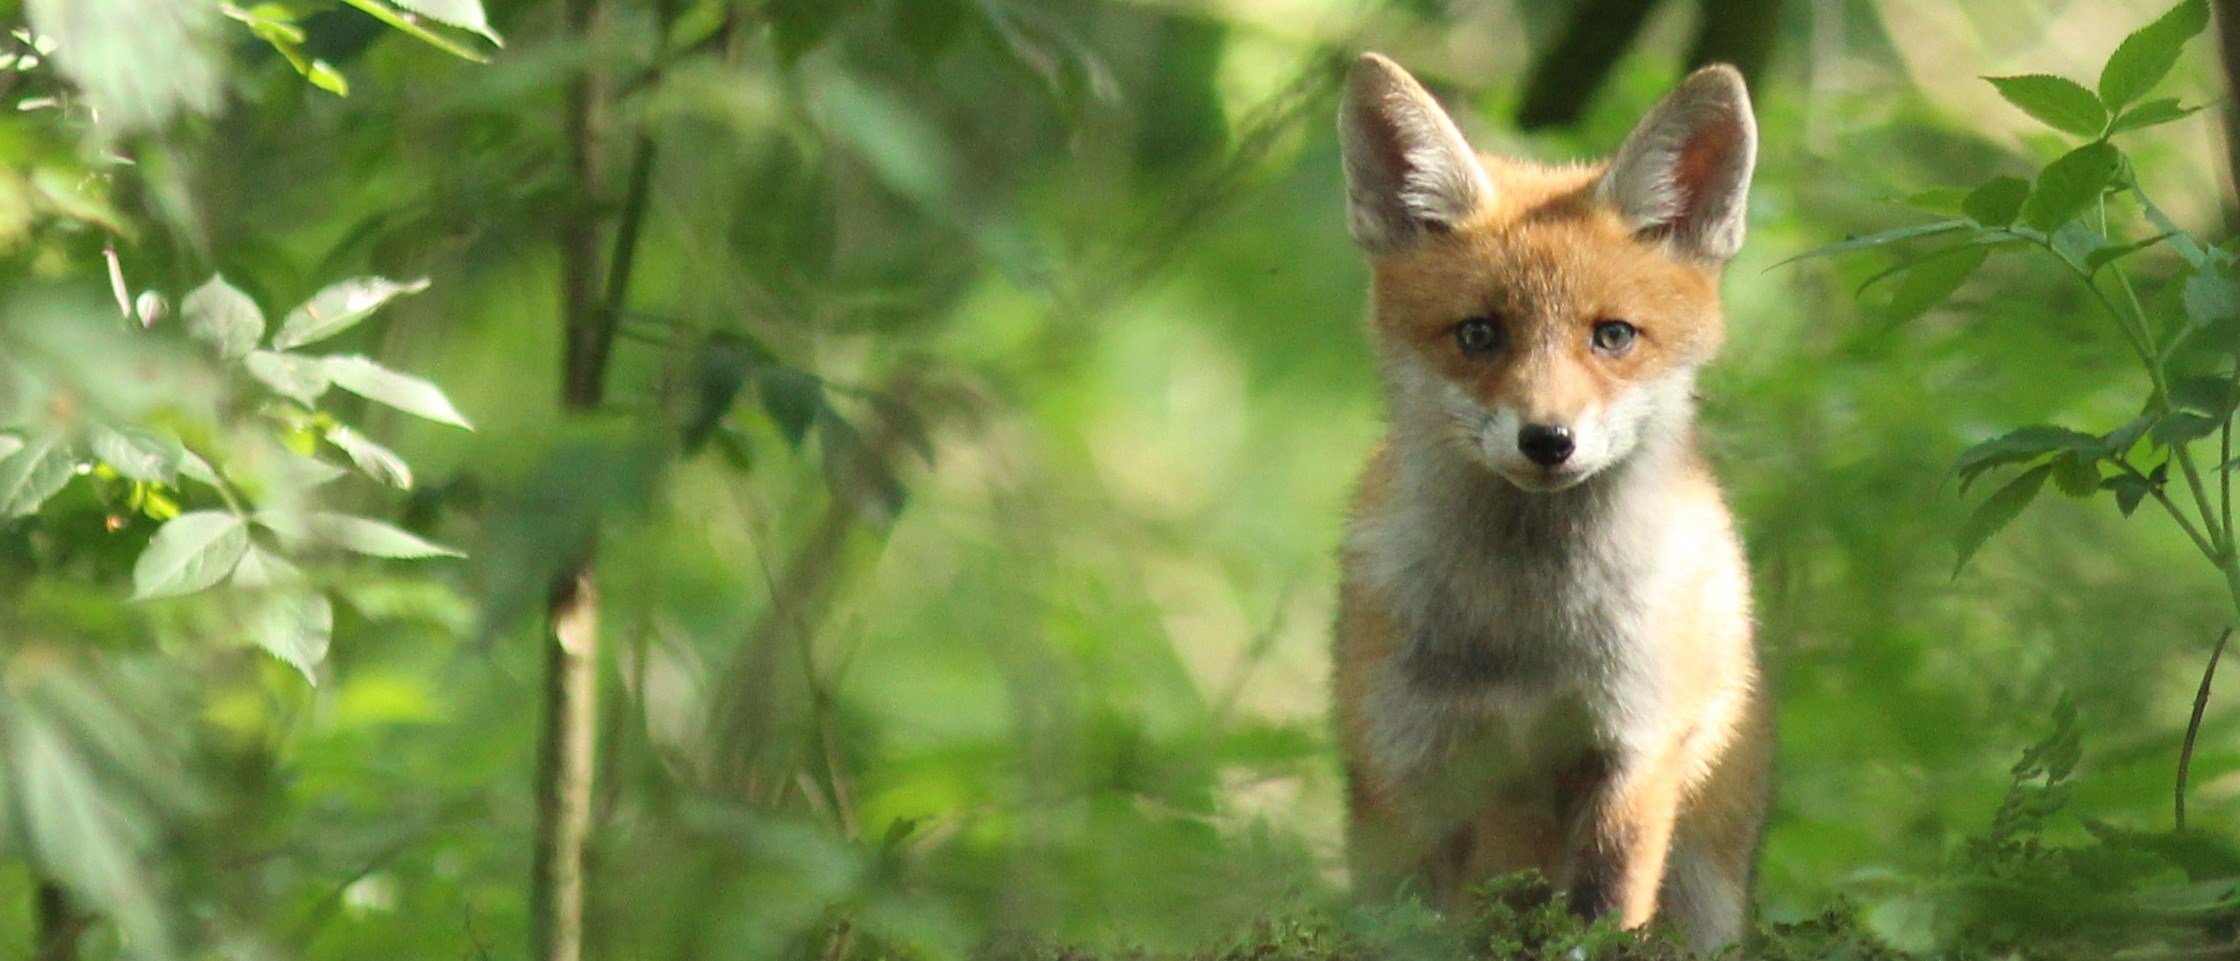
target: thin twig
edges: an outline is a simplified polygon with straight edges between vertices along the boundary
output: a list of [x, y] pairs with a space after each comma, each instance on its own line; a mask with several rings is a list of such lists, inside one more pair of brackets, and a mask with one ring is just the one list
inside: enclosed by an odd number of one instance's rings
[[2233, 628], [2227, 627], [2220, 636], [2205, 669], [2194, 701], [2190, 718], [2184, 737], [2176, 775], [2174, 795], [2174, 815], [2175, 831], [2185, 830], [2185, 798], [2191, 758], [2208, 699], [2215, 670], [2223, 650], [2233, 634]]

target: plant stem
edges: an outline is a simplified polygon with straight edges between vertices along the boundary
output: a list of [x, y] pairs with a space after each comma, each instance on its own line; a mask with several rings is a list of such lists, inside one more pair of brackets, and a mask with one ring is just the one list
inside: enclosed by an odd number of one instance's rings
[[2174, 798], [2174, 829], [2181, 832], [2185, 830], [2185, 798], [2191, 760], [2197, 735], [2204, 716], [2214, 674], [2221, 655], [2234, 632], [2229, 626], [2221, 634], [2212, 651], [2199, 685], [2183, 740], [2175, 781]]

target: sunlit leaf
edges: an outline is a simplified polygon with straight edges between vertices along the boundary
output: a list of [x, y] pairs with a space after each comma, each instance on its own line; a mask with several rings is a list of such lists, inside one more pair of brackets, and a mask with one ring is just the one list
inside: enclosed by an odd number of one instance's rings
[[249, 353], [244, 359], [244, 366], [255, 378], [276, 392], [310, 406], [331, 387], [331, 380], [320, 358], [271, 351], [257, 350]]
[[247, 527], [240, 516], [224, 511], [197, 511], [180, 515], [160, 527], [136, 562], [133, 573], [135, 588], [133, 599], [140, 600], [189, 594], [209, 588], [230, 574], [249, 546]]
[[2114, 177], [2120, 157], [2118, 150], [2104, 142], [2096, 141], [2078, 148], [2056, 160], [2042, 171], [2020, 213], [2021, 222], [2045, 231], [2051, 231], [2086, 210], [2099, 199]]
[[20, 441], [20, 448], [0, 461], [0, 517], [20, 517], [35, 512], [44, 502], [62, 489], [74, 474], [77, 461], [75, 451], [61, 432], [48, 432]]
[[421, 23], [410, 14], [383, 0], [341, 0], [353, 7], [396, 29], [454, 56], [475, 62], [487, 62], [488, 57], [475, 49]]
[[2205, 28], [2211, 20], [2208, 0], [2183, 0], [2179, 4], [2153, 22], [2129, 35], [2115, 50], [2104, 67], [2098, 82], [2099, 99], [2111, 108], [2119, 109], [2134, 99], [2147, 93], [2165, 77], [2175, 64], [2186, 42]]
[[216, 347], [221, 357], [234, 358], [248, 354], [264, 336], [266, 325], [265, 317], [253, 300], [219, 276], [215, 276], [185, 296], [180, 305], [181, 318], [190, 334]]
[[181, 113], [207, 113], [219, 104], [221, 72], [217, 5], [198, 0], [26, 0], [23, 8], [33, 29], [55, 41], [54, 60], [80, 89], [100, 120], [98, 127], [105, 136], [121, 136], [162, 126]]
[[328, 653], [333, 627], [332, 604], [324, 594], [308, 589], [272, 589], [255, 598], [245, 625], [250, 638], [263, 650], [300, 671], [308, 683], [317, 685], [315, 669]]
[[128, 479], [169, 484], [175, 481], [178, 463], [184, 451], [174, 439], [147, 429], [129, 427], [120, 429], [96, 428], [92, 433], [89, 446], [92, 455]]
[[250, 590], [284, 587], [288, 588], [299, 587], [307, 582], [302, 571], [284, 558], [252, 543], [240, 558], [231, 576], [231, 583], [235, 586]]
[[1984, 78], [1994, 85], [2002, 97], [2040, 121], [2059, 130], [2084, 137], [2098, 137], [2108, 120], [2107, 110], [2092, 91], [2068, 79], [2049, 75], [2028, 75]]
[[401, 529], [375, 519], [320, 511], [309, 516], [306, 527], [310, 536], [325, 543], [357, 553], [379, 557], [404, 559], [464, 556], [463, 552], [428, 541]]
[[1988, 539], [2006, 526], [2037, 497], [2052, 469], [2050, 465], [2041, 465], [2019, 475], [1986, 499], [1962, 523], [1956, 539], [1957, 558], [1953, 571], [1955, 577], [1964, 566]]
[[343, 451], [361, 471], [378, 481], [400, 489], [408, 490], [413, 487], [414, 479], [410, 467], [401, 457], [348, 426], [337, 424], [327, 429], [323, 435], [327, 441]]
[[390, 0], [398, 7], [433, 19], [448, 25], [473, 32], [489, 40], [496, 45], [503, 46], [503, 41], [488, 22], [480, 0]]
[[422, 379], [390, 370], [361, 355], [329, 355], [321, 358], [322, 367], [336, 386], [365, 398], [429, 420], [450, 424], [471, 430], [472, 426], [436, 385]]
[[285, 350], [326, 339], [352, 327], [397, 296], [416, 293], [426, 289], [430, 281], [424, 278], [400, 283], [376, 276], [347, 280], [328, 286], [288, 314], [272, 343], [273, 350]]
[[2181, 106], [2177, 98], [2161, 98], [2139, 104], [2116, 118], [2109, 126], [2110, 135], [2144, 129], [2180, 120], [2199, 112], [2204, 106]]

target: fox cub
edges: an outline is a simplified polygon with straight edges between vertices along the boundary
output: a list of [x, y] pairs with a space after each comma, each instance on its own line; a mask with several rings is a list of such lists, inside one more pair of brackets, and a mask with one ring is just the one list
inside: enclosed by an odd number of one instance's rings
[[1503, 872], [1538, 869], [1586, 916], [1614, 915], [1631, 928], [1662, 918], [1700, 952], [1735, 943], [1742, 934], [1768, 796], [1772, 736], [1753, 646], [1747, 572], [1729, 511], [1692, 438], [1694, 379], [1723, 342], [1718, 276], [1741, 243], [1757, 134], [1741, 75], [1725, 65], [1697, 70], [1647, 116], [1606, 164], [1552, 168], [1476, 154], [1432, 96], [1391, 60], [1369, 53], [1352, 68], [1340, 121], [1351, 233], [1372, 262], [1371, 333], [1387, 396], [1389, 434], [1365, 473], [1346, 535], [1335, 656], [1336, 721], [1350, 784], [1349, 859], [1358, 890], [1374, 898], [1408, 887], [1450, 910], [1467, 910], [1470, 886]]

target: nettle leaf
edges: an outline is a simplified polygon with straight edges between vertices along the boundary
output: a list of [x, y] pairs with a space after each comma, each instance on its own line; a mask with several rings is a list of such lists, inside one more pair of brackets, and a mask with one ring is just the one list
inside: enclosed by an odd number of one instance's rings
[[142, 428], [129, 427], [120, 429], [98, 428], [93, 432], [89, 446], [92, 454], [122, 476], [131, 480], [171, 484], [175, 482], [178, 465], [184, 453], [183, 447], [173, 438]]
[[1904, 323], [1918, 317], [1953, 295], [1988, 258], [1990, 249], [1979, 246], [1967, 246], [1943, 252], [1915, 266], [1907, 272], [1894, 294], [1887, 310], [1887, 322], [1893, 325]]
[[472, 426], [436, 385], [420, 378], [390, 370], [362, 355], [327, 355], [319, 361], [335, 386], [368, 399], [423, 418], [472, 430]]
[[2035, 425], [2017, 429], [1969, 448], [1956, 459], [1951, 472], [1961, 480], [1960, 490], [1964, 494], [1975, 477], [1992, 468], [2031, 460], [2046, 454], [2065, 451], [2091, 452], [2095, 457], [2107, 450], [2107, 442], [2099, 437], [2070, 429], [2051, 425]]
[[361, 471], [378, 481], [403, 490], [410, 490], [414, 483], [414, 477], [408, 464], [399, 456], [348, 426], [337, 424], [327, 429], [323, 435], [327, 441], [343, 451]]
[[765, 409], [773, 419], [789, 445], [798, 447], [827, 406], [822, 382], [812, 375], [794, 368], [770, 366], [762, 369], [757, 376], [757, 389]]
[[2041, 465], [2019, 475], [1980, 504], [1961, 525], [1956, 541], [1958, 556], [1952, 574], [1956, 577], [1959, 572], [1988, 539], [2006, 526], [2039, 495], [2052, 469], [2051, 465]]
[[2108, 121], [2108, 114], [2099, 97], [2081, 85], [2062, 77], [2040, 74], [1982, 78], [1993, 84], [2003, 98], [2049, 126], [2083, 137], [2098, 137]]
[[326, 658], [330, 647], [333, 625], [332, 604], [324, 594], [308, 590], [270, 590], [257, 598], [245, 624], [249, 637], [263, 650], [300, 671], [308, 682], [316, 687], [315, 667]]
[[254, 349], [265, 333], [266, 319], [254, 301], [215, 274], [211, 279], [185, 296], [180, 305], [182, 321], [191, 335], [213, 345], [221, 356], [229, 359], [244, 356]]
[[135, 588], [134, 601], [189, 594], [210, 588], [232, 572], [249, 547], [248, 530], [243, 518], [224, 511], [196, 511], [177, 516], [160, 527], [136, 562], [133, 574]]
[[396, 296], [424, 291], [430, 283], [426, 278], [400, 283], [377, 277], [367, 277], [342, 281], [322, 289], [308, 301], [288, 314], [273, 341], [273, 350], [284, 350], [326, 339], [354, 326]]
[[2020, 219], [2026, 224], [2049, 232], [2083, 212], [2099, 199], [2115, 176], [2121, 154], [2112, 146], [2100, 140], [2078, 148], [2056, 160], [2042, 171], [2020, 212]]
[[1961, 204], [1961, 212], [1985, 227], [2004, 227], [2013, 223], [2030, 191], [2030, 182], [2022, 178], [2011, 176], [2000, 176], [1987, 181], [1968, 194]]
[[428, 541], [402, 529], [374, 519], [336, 513], [318, 512], [308, 518], [306, 528], [310, 536], [325, 543], [357, 553], [385, 558], [410, 559], [437, 557], [464, 557], [463, 552]]
[[2110, 123], [2108, 133], [2113, 135], [2148, 128], [2180, 120], [2199, 112], [2204, 106], [2181, 106], [2178, 98], [2159, 98], [2141, 104], [2126, 111]]
[[330, 388], [331, 380], [319, 358], [256, 349], [243, 358], [245, 367], [255, 378], [276, 392], [310, 406]]
[[2211, 19], [2207, 0], [2184, 0], [2160, 18], [2131, 34], [2117, 47], [2104, 67], [2098, 82], [2099, 99], [2112, 108], [2119, 108], [2149, 91], [2165, 77], [2175, 64], [2186, 42], [2206, 28]]
[[473, 32], [502, 47], [504, 41], [489, 24], [480, 0], [390, 0], [398, 7], [430, 18], [448, 25]]
[[66, 485], [76, 471], [76, 454], [62, 432], [57, 431], [36, 435], [20, 442], [20, 448], [0, 461], [0, 517], [19, 517], [31, 514]]

